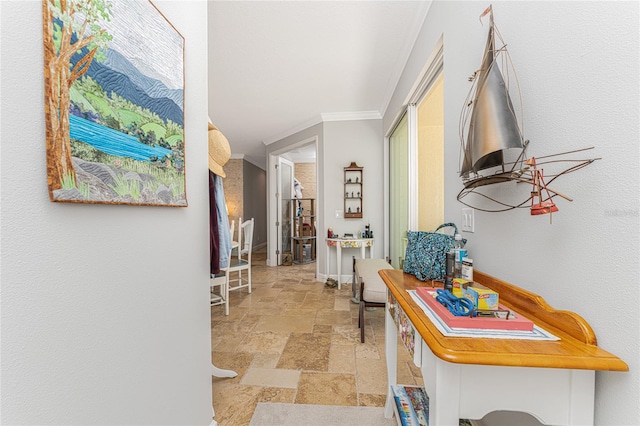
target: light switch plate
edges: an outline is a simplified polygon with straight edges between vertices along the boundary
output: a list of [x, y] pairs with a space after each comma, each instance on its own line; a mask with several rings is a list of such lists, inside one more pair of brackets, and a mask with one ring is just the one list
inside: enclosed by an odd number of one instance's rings
[[474, 209], [470, 208], [463, 208], [462, 211], [462, 231], [473, 233], [474, 231]]

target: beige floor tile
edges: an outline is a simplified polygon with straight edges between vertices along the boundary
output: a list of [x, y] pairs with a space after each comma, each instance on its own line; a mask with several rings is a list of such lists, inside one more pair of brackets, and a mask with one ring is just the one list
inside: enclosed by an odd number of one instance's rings
[[212, 331], [211, 338], [211, 349], [220, 352], [234, 352], [242, 342], [245, 337], [245, 334], [238, 334], [234, 335], [224, 336], [217, 332]]
[[354, 374], [356, 373], [354, 352], [356, 347], [353, 345], [333, 345], [332, 343], [330, 350], [328, 371], [334, 373], [345, 373]]
[[332, 309], [335, 302], [328, 297], [319, 298], [311, 297], [309, 293], [305, 298], [300, 307], [305, 308], [317, 310], [326, 309]]
[[329, 288], [324, 285], [320, 283], [313, 283], [314, 291], [307, 291], [307, 299], [311, 300], [326, 301], [330, 302], [329, 305], [333, 306], [334, 299], [337, 294], [337, 289]]
[[301, 304], [304, 300], [306, 296], [306, 292], [302, 291], [294, 291], [285, 289], [281, 291], [277, 298], [280, 301], [287, 302], [295, 304]]
[[278, 368], [289, 369], [294, 369], [312, 371], [327, 371], [328, 369], [331, 340], [329, 335], [324, 333], [320, 334], [310, 333], [292, 333], [283, 351], [277, 366]]
[[213, 377], [213, 383], [238, 383], [241, 379], [251, 364], [254, 356], [254, 354], [238, 352], [234, 353], [232, 357], [227, 356], [228, 354], [221, 352], [212, 352], [212, 363], [219, 368], [231, 370], [236, 372], [237, 376], [233, 378], [223, 378]]
[[337, 311], [350, 311], [351, 307], [351, 303], [350, 299], [340, 298], [336, 298], [335, 300], [333, 309]]
[[215, 418], [219, 426], [227, 426], [248, 425], [255, 410], [257, 403], [258, 396], [263, 392], [263, 388], [259, 386], [248, 386], [232, 383], [227, 383], [223, 382], [217, 383], [212, 383], [213, 403], [215, 411]]
[[281, 289], [275, 289], [270, 287], [264, 286], [258, 286], [253, 288], [251, 294], [248, 294], [245, 300], [254, 300], [252, 301], [259, 300], [257, 301], [263, 300], [270, 299], [274, 300], [279, 297], [282, 291]]
[[284, 311], [282, 314], [288, 316], [301, 316], [310, 318], [315, 321], [316, 311], [315, 309], [308, 308], [304, 308], [300, 307], [300, 304], [286, 304]]
[[411, 361], [399, 361], [397, 368], [397, 382], [403, 384], [415, 385], [416, 383], [415, 378], [409, 365], [411, 365], [414, 363]]
[[266, 315], [278, 315], [282, 313], [286, 309], [286, 305], [283, 303], [259, 303], [251, 307], [251, 312], [252, 314], [261, 316]]
[[216, 321], [223, 322], [229, 322], [238, 321], [242, 319], [247, 313], [247, 309], [237, 307], [237, 302], [232, 304], [231, 301], [231, 295], [230, 298], [230, 307], [233, 306], [229, 311], [229, 315], [224, 315], [224, 305], [218, 305], [211, 307], [212, 321], [214, 317]]
[[295, 402], [301, 404], [335, 405], [342, 406], [353, 406], [357, 405], [357, 397], [355, 381], [355, 376], [348, 374], [321, 373], [303, 372], [300, 379], [297, 396]]
[[239, 384], [267, 387], [275, 387], [297, 389], [300, 374], [299, 370], [276, 369], [266, 368], [249, 368], [244, 374]]
[[370, 394], [366, 394], [360, 393], [358, 396], [360, 406], [379, 407], [384, 407], [386, 402], [386, 395]]
[[330, 309], [322, 308], [317, 311], [316, 318], [316, 324], [335, 325], [348, 325], [352, 324], [350, 313], [347, 311], [337, 311], [332, 308]]
[[251, 363], [250, 367], [257, 368], [275, 368], [279, 359], [281, 354], [277, 353], [257, 353], [254, 357]]
[[[385, 395], [387, 391], [387, 381], [381, 378], [386, 377], [386, 365], [385, 361], [378, 359], [356, 359], [357, 379], [357, 384], [358, 392], [370, 394], [380, 394]], [[380, 372], [385, 372], [384, 375]]]
[[360, 344], [356, 346], [356, 359], [375, 359], [379, 360], [382, 358], [377, 346], [374, 344], [368, 343], [366, 339], [364, 344]]
[[309, 333], [313, 331], [314, 323], [314, 317], [296, 316], [287, 316], [263, 315], [255, 327], [255, 331], [270, 331], [287, 333], [285, 332]]
[[254, 328], [258, 318], [251, 317], [245, 321], [234, 321], [214, 322], [211, 329], [211, 344], [213, 350], [222, 351], [234, 351], [246, 336], [247, 337]]
[[242, 317], [235, 319], [230, 319], [231, 315], [228, 317], [224, 315], [220, 317], [212, 317], [212, 331], [219, 334], [230, 333], [247, 333], [251, 331], [259, 319], [260, 317], [242, 310], [243, 312]]
[[349, 324], [350, 325], [333, 326], [332, 340], [332, 344], [344, 344], [351, 345], [360, 343], [360, 331], [357, 327], [357, 325]]
[[326, 325], [316, 324], [314, 326], [313, 332], [316, 333], [332, 333], [333, 329], [334, 328], [330, 325]]
[[262, 391], [257, 398], [257, 402], [273, 402], [290, 403], [294, 403], [297, 392], [297, 388], [295, 389], [276, 387], [265, 387]]
[[256, 332], [249, 335], [238, 345], [236, 351], [239, 351], [253, 353], [281, 353], [285, 346], [289, 338], [289, 333], [280, 333], [268, 331], [263, 331], [261, 332]]

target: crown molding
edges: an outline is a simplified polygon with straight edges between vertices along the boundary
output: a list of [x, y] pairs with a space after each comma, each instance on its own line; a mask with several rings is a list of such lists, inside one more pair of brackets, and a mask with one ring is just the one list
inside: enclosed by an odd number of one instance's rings
[[350, 112], [328, 113], [322, 113], [321, 116], [323, 122], [334, 121], [346, 121], [361, 120], [382, 119], [382, 114], [378, 111], [358, 111], [354, 112]]

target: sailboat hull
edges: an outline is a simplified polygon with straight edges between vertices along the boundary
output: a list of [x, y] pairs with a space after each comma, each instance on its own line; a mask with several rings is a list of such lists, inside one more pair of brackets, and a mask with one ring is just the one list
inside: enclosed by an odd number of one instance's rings
[[551, 200], [547, 200], [541, 202], [537, 204], [532, 205], [530, 209], [531, 211], [531, 215], [537, 215], [548, 214], [553, 212], [557, 212], [559, 210], [557, 206]]
[[523, 170], [517, 170], [515, 171], [510, 171], [501, 173], [497, 173], [492, 175], [479, 177], [474, 179], [463, 181], [464, 189], [470, 189], [488, 185], [490, 185], [507, 182], [520, 181], [523, 174]]

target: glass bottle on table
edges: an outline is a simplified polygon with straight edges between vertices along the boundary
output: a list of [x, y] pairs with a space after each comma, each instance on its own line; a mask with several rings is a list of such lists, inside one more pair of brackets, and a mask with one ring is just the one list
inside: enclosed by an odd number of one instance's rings
[[467, 250], [463, 248], [464, 244], [462, 237], [459, 233], [456, 233], [454, 237], [454, 246], [452, 251], [454, 252], [454, 278], [461, 278], [462, 260], [463, 258], [467, 257]]

